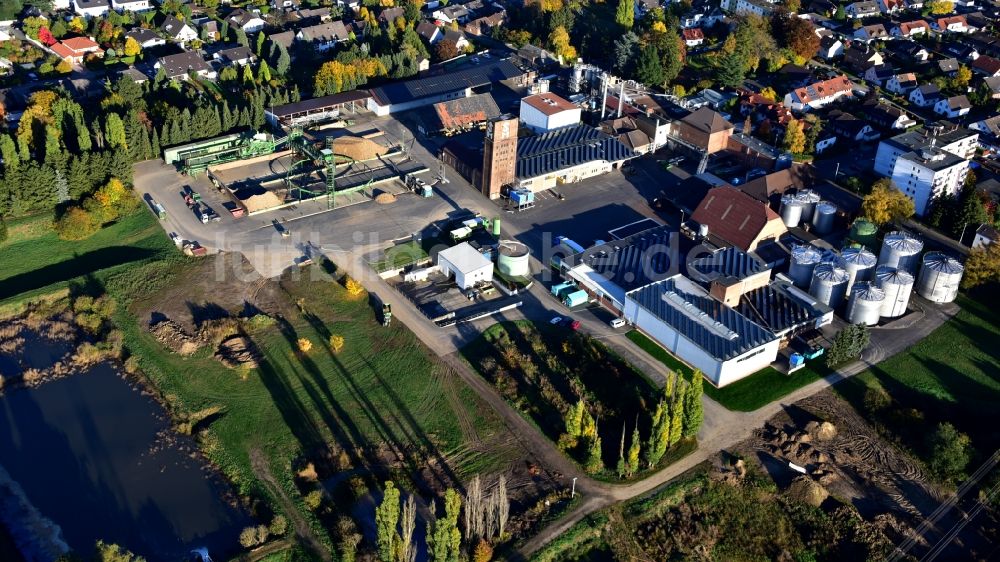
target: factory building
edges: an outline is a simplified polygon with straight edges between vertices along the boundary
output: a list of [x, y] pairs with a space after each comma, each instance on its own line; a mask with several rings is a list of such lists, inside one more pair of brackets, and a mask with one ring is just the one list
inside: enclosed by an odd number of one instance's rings
[[467, 241], [457, 245], [439, 252], [437, 256], [437, 265], [445, 276], [454, 277], [459, 288], [465, 290], [482, 283], [492, 283], [493, 267], [492, 261], [474, 248]]
[[581, 108], [553, 93], [546, 92], [525, 97], [520, 102], [520, 118], [524, 125], [536, 132], [544, 132], [581, 123]]
[[608, 172], [619, 167], [627, 160], [637, 157], [637, 153], [614, 138], [586, 125], [577, 124], [519, 140], [517, 149], [516, 173], [518, 186], [533, 191], [549, 189], [561, 184], [573, 183]]
[[767, 203], [756, 199], [741, 190], [727, 185], [723, 185], [710, 190], [692, 214], [692, 219], [700, 225], [707, 226], [710, 235], [718, 238], [744, 251], [753, 251], [763, 242], [777, 239], [787, 231], [781, 217], [770, 208]]
[[482, 163], [481, 189], [483, 194], [492, 199], [496, 199], [500, 197], [503, 187], [512, 185], [516, 178], [516, 165], [518, 149], [518, 119], [507, 115], [488, 122], [484, 143]]
[[705, 289], [678, 273], [671, 277], [628, 292], [626, 296], [624, 318], [691, 366], [701, 370], [714, 385], [722, 387], [754, 373], [770, 365], [777, 357], [781, 339], [768, 329], [738, 311], [713, 298]]

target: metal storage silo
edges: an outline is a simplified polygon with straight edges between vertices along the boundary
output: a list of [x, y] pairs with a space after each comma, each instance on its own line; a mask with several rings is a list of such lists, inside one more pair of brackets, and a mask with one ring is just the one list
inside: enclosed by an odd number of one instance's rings
[[922, 265], [916, 287], [917, 293], [932, 302], [939, 303], [948, 303], [954, 301], [957, 296], [964, 270], [964, 266], [955, 259], [941, 252], [928, 252], [923, 256]]
[[899, 231], [895, 231], [886, 235], [882, 245], [878, 259], [878, 264], [887, 266], [906, 271], [912, 275], [916, 269], [919, 254], [923, 247], [923, 242], [906, 233]]
[[820, 263], [815, 269], [809, 291], [816, 299], [833, 308], [837, 308], [844, 300], [848, 278], [847, 272], [842, 268], [830, 263]]
[[784, 195], [781, 199], [780, 215], [786, 227], [790, 228], [798, 226], [802, 218], [803, 208], [803, 204], [795, 195]]
[[877, 284], [886, 294], [880, 312], [881, 316], [890, 318], [902, 316], [906, 311], [914, 282], [914, 278], [909, 272], [884, 265], [879, 265], [876, 269], [875, 275]]
[[810, 245], [793, 245], [792, 250], [788, 274], [794, 285], [807, 290], [811, 282], [814, 270], [817, 264], [821, 262], [822, 254], [818, 249]]
[[810, 189], [806, 189], [799, 192], [796, 197], [803, 205], [801, 220], [807, 222], [812, 220], [813, 214], [815, 207], [821, 200], [820, 194]]
[[530, 275], [529, 266], [529, 260], [530, 260], [528, 247], [522, 243], [511, 240], [504, 240], [499, 243], [499, 249], [497, 263], [500, 273], [509, 277], [526, 277]]
[[850, 239], [871, 249], [876, 249], [876, 242], [877, 227], [871, 222], [865, 219], [858, 219], [852, 224], [849, 236]]
[[841, 261], [849, 276], [847, 291], [849, 295], [854, 283], [858, 282], [871, 280], [877, 261], [876, 255], [864, 248], [846, 248], [841, 253]]
[[816, 204], [812, 217], [813, 231], [817, 234], [827, 234], [833, 231], [834, 224], [834, 220], [837, 213], [838, 209], [834, 204], [826, 201], [822, 201]]
[[886, 292], [871, 282], [857, 282], [850, 293], [845, 319], [850, 323], [855, 324], [876, 325], [879, 321], [881, 309], [885, 300]]

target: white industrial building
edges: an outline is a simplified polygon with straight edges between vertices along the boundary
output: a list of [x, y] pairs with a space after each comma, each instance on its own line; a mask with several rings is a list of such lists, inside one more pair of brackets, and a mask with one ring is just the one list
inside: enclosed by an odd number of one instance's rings
[[624, 318], [676, 356], [703, 373], [717, 387], [725, 386], [767, 367], [777, 359], [780, 343], [780, 337], [734, 309], [711, 297], [709, 293], [692, 281], [679, 274], [628, 292], [625, 298]]
[[969, 167], [969, 160], [974, 155], [978, 141], [978, 133], [946, 122], [942, 122], [922, 131], [911, 131], [883, 141], [879, 145], [874, 164], [875, 172], [892, 180], [899, 189], [913, 200], [916, 214], [923, 215], [928, 209], [928, 205], [933, 198], [940, 195], [955, 195], [960, 191]]
[[454, 275], [457, 285], [463, 290], [471, 288], [478, 284], [492, 282], [493, 272], [493, 265], [492, 261], [474, 248], [467, 241], [439, 252], [437, 256], [437, 265], [443, 274], [450, 276]]
[[581, 108], [553, 93], [540, 93], [523, 98], [520, 102], [520, 120], [528, 127], [537, 132], [542, 132], [577, 124], [581, 119]]

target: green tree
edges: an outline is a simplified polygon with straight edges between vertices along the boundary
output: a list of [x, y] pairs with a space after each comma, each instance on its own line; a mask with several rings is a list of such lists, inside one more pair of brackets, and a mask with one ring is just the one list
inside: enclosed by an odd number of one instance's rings
[[626, 30], [631, 29], [634, 24], [634, 0], [619, 0], [615, 17], [616, 23], [626, 29]]
[[632, 437], [627, 459], [627, 468], [626, 475], [630, 477], [639, 471], [640, 447], [641, 449], [640, 440], [641, 440], [638, 428], [636, 424]]
[[704, 417], [702, 400], [703, 388], [703, 375], [699, 370], [695, 370], [692, 376], [691, 384], [687, 385], [685, 393], [683, 435], [685, 437], [695, 437], [703, 423]]
[[17, 148], [13, 139], [9, 134], [2, 134], [0, 137], [0, 158], [3, 162], [4, 170], [8, 172], [17, 169], [20, 163], [20, 157]]
[[599, 472], [604, 469], [604, 464], [602, 458], [602, 440], [600, 436], [595, 436], [590, 441], [587, 457], [585, 464], [585, 468], [588, 473], [594, 474]]
[[646, 448], [646, 460], [649, 467], [653, 467], [657, 465], [668, 447], [670, 434], [670, 417], [665, 400], [661, 398], [654, 412], [651, 433]]
[[270, 82], [272, 78], [270, 68], [266, 61], [262, 60], [260, 63], [258, 70], [258, 77], [262, 84], [266, 84]]
[[116, 113], [107, 113], [105, 120], [105, 139], [109, 146], [114, 149], [127, 148], [125, 126], [120, 116]]
[[967, 435], [958, 431], [952, 424], [946, 422], [938, 425], [935, 431], [928, 436], [928, 448], [930, 455], [928, 461], [928, 466], [934, 474], [943, 480], [950, 482], [956, 482], [962, 480], [965, 476], [965, 470], [972, 456], [971, 440]]
[[736, 53], [732, 53], [718, 58], [715, 68], [715, 79], [722, 85], [730, 88], [734, 88], [741, 85], [746, 75], [745, 67], [745, 63], [741, 57]]
[[957, 203], [955, 216], [950, 226], [953, 237], [961, 238], [968, 227], [976, 228], [981, 224], [991, 222], [982, 197], [975, 187], [975, 176], [970, 173], [972, 182], [967, 181], [960, 192]]
[[96, 544], [96, 558], [97, 562], [145, 562], [145, 558], [136, 555], [116, 544], [106, 543], [99, 540]]
[[621, 437], [619, 453], [619, 458], [617, 463], [616, 470], [619, 478], [624, 478], [627, 471], [627, 462], [625, 456], [625, 443], [626, 429], [623, 422], [622, 434]]
[[256, 36], [255, 47], [255, 51], [258, 57], [263, 57], [263, 48], [266, 37], [262, 30]]
[[680, 441], [683, 431], [684, 407], [684, 401], [681, 395], [684, 391], [679, 390], [674, 396], [671, 401], [670, 414], [670, 422], [668, 442], [670, 448]]
[[639, 59], [636, 68], [636, 77], [641, 83], [652, 86], [658, 86], [664, 83], [664, 71], [660, 61], [659, 55], [655, 47], [651, 45], [646, 45], [640, 52]]
[[835, 368], [847, 362], [857, 359], [868, 345], [870, 340], [869, 328], [864, 324], [858, 325], [849, 324], [840, 330], [835, 337], [832, 345], [828, 351], [826, 360], [828, 367]]
[[[461, 496], [453, 489], [449, 488], [444, 494], [445, 512], [443, 516], [428, 524], [427, 536], [428, 544], [428, 559], [432, 562], [459, 562], [461, 554], [461, 533], [458, 527], [458, 521], [461, 505]], [[389, 560], [387, 557], [382, 560]]]
[[400, 492], [391, 480], [386, 482], [382, 503], [376, 509], [375, 515], [376, 525], [376, 540], [380, 560], [387, 562], [394, 560], [394, 554], [400, 539], [397, 529], [400, 513]]
[[248, 64], [243, 67], [243, 76], [242, 78], [245, 85], [252, 86], [254, 82], [254, 77], [252, 67]]

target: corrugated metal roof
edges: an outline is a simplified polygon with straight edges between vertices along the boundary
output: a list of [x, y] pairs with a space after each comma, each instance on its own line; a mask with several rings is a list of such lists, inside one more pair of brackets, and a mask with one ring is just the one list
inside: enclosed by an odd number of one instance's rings
[[735, 247], [729, 247], [719, 250], [708, 256], [694, 260], [690, 266], [702, 274], [709, 280], [716, 279], [720, 277], [742, 279], [751, 276], [764, 270], [764, 265], [754, 257]]
[[517, 151], [516, 177], [521, 178], [532, 178], [588, 162], [603, 160], [611, 162], [622, 161], [639, 155], [616, 139], [586, 125], [578, 124], [547, 132], [537, 136], [519, 139]]
[[721, 361], [728, 360], [777, 339], [776, 335], [737, 311], [716, 300], [694, 283], [680, 275], [628, 292], [627, 297], [678, 332], [711, 356]]
[[737, 307], [737, 311], [772, 331], [778, 333], [791, 329], [813, 324], [818, 317], [822, 316], [822, 311], [807, 308], [795, 298], [785, 291], [780, 283], [773, 283], [744, 294]]
[[615, 240], [588, 249], [584, 252], [570, 257], [566, 260], [570, 267], [583, 264], [627, 291], [664, 278], [671, 273], [670, 252], [670, 236], [675, 233], [667, 225], [650, 229], [620, 240]]
[[519, 76], [524, 73], [508, 59], [497, 61], [462, 70], [429, 77], [388, 84], [371, 90], [372, 96], [382, 105], [399, 104], [424, 98], [482, 86]]

